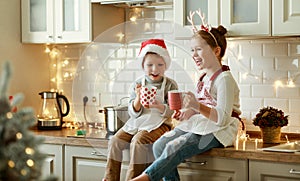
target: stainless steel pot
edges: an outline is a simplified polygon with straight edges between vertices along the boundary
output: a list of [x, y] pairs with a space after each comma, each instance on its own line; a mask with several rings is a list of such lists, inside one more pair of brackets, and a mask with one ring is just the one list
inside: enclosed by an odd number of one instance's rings
[[105, 124], [107, 132], [115, 134], [113, 133], [115, 133], [126, 123], [129, 118], [128, 110], [128, 106], [126, 105], [120, 105], [116, 106], [109, 106], [102, 108], [104, 109], [99, 110], [100, 113], [104, 113], [105, 119]]

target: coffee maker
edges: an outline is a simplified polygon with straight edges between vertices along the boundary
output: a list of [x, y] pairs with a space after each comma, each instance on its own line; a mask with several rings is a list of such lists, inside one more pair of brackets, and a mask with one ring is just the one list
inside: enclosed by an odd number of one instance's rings
[[[67, 98], [63, 95], [62, 95], [57, 92], [46, 91], [38, 93], [41, 97], [41, 103], [39, 111], [37, 117], [37, 125], [38, 129], [43, 130], [58, 130], [62, 128], [63, 121], [63, 117], [67, 116], [70, 110], [69, 102]], [[64, 113], [63, 111], [63, 106], [65, 109]]]

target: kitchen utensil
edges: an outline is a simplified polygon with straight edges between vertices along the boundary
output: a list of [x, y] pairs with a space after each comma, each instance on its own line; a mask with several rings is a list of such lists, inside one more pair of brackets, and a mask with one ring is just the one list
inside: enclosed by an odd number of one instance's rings
[[120, 100], [120, 104], [117, 106], [107, 106], [100, 110], [99, 111], [100, 113], [104, 113], [105, 119], [105, 124], [107, 132], [113, 134], [117, 132], [127, 121], [129, 119], [128, 108], [127, 103], [126, 105], [122, 105], [122, 100], [129, 97], [125, 97]]
[[[46, 130], [50, 130], [61, 129], [62, 127], [63, 117], [67, 116], [70, 110], [69, 102], [67, 98], [63, 95], [62, 95], [57, 92], [44, 91], [39, 93], [42, 99], [40, 108], [37, 116], [38, 120], [38, 121], [37, 125], [38, 129]], [[64, 110], [62, 108], [65, 104], [65, 112], [61, 112]]]

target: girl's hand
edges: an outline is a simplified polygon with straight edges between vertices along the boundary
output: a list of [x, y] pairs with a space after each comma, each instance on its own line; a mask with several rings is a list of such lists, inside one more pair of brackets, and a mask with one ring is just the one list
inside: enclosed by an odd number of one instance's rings
[[172, 116], [172, 118], [173, 118], [180, 121], [187, 120], [192, 116], [198, 113], [196, 112], [192, 109], [188, 109], [183, 112], [179, 111], [175, 111]]
[[192, 92], [188, 92], [184, 97], [183, 104], [184, 108], [190, 109], [194, 110], [194, 111], [199, 113], [200, 111], [200, 104], [195, 96]]

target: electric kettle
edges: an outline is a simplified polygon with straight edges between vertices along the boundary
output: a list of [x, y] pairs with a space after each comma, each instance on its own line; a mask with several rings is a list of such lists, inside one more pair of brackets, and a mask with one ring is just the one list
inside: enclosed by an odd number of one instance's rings
[[[69, 102], [67, 98], [63, 95], [62, 95], [57, 92], [43, 91], [45, 92], [40, 92], [39, 94], [41, 97], [41, 103], [39, 111], [37, 117], [37, 125], [38, 129], [45, 130], [57, 130], [62, 128], [63, 118], [63, 117], [67, 116], [70, 110]], [[63, 112], [63, 107], [65, 107], [65, 112]]]

